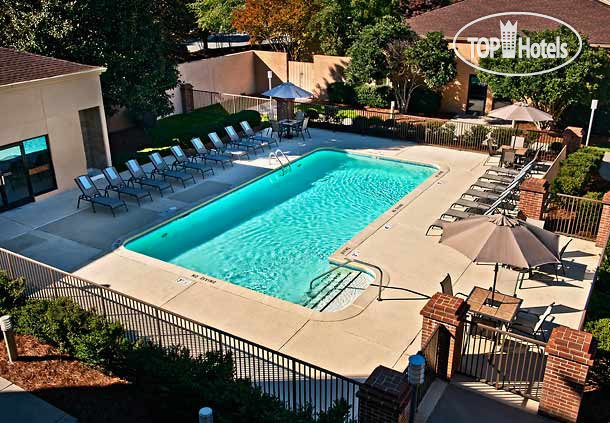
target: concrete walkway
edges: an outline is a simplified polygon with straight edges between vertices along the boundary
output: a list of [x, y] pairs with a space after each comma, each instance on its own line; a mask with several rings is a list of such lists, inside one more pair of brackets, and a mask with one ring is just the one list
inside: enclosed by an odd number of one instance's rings
[[[139, 207], [131, 206], [129, 213], [119, 213], [116, 219], [103, 211], [94, 214], [88, 209], [75, 211], [76, 192], [71, 192], [0, 215], [0, 245], [47, 263], [75, 271], [78, 275], [204, 323], [348, 376], [364, 379], [379, 363], [400, 370], [405, 370], [407, 357], [420, 348], [421, 309], [429, 297], [439, 290], [439, 283], [449, 272], [454, 282], [454, 291], [468, 294], [474, 286], [490, 287], [493, 276], [493, 267], [474, 265], [459, 253], [438, 243], [438, 237], [425, 235], [426, 230], [485, 170], [486, 155], [365, 136], [311, 129], [313, 139], [303, 142], [299, 139], [284, 142], [279, 146], [293, 159], [318, 147], [336, 147], [359, 153], [439, 165], [445, 170], [433, 178], [430, 185], [417, 196], [400, 203], [336, 252], [346, 259], [357, 258], [382, 268], [389, 286], [384, 289], [381, 302], [375, 300], [377, 288], [370, 286], [354, 304], [341, 312], [321, 313], [129, 251], [115, 246], [126, 238], [277, 166], [269, 161], [266, 154], [247, 162], [238, 162], [234, 168], [220, 172], [203, 182]], [[590, 241], [574, 240], [564, 257], [568, 276], [558, 281], [540, 274], [525, 282], [516, 292], [527, 311], [540, 312], [554, 300], [553, 322], [577, 328], [583, 316], [593, 274], [600, 252]], [[513, 294], [517, 273], [502, 268], [497, 286], [500, 291]]]
[[4, 423], [75, 423], [79, 421], [53, 406], [9, 381], [0, 376], [0, 421]]

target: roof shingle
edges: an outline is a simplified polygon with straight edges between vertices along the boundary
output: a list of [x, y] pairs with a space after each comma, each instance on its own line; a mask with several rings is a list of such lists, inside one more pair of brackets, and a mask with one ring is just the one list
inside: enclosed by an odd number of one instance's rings
[[[447, 37], [453, 38], [457, 31], [466, 24], [478, 18], [495, 13], [508, 12], [536, 12], [557, 18], [571, 25], [578, 31], [588, 37], [591, 44], [610, 44], [610, 6], [597, 0], [529, 0], [464, 0], [457, 3], [416, 16], [408, 21], [409, 25], [420, 35], [433, 31], [441, 31]], [[499, 36], [499, 25], [497, 20], [489, 19], [480, 22], [468, 28], [459, 37], [482, 37]], [[533, 31], [549, 29], [549, 20], [532, 16], [521, 15], [517, 17], [519, 24], [519, 29], [527, 29]], [[513, 20], [511, 16], [504, 16], [503, 20], [509, 18]]]
[[68, 61], [0, 47], [0, 86], [29, 81], [42, 79], [103, 68], [76, 63]]

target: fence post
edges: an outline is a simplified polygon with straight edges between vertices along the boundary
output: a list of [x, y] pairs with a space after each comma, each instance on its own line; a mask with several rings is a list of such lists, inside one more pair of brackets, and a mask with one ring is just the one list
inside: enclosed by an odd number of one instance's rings
[[603, 205], [599, 225], [599, 227], [596, 239], [596, 246], [601, 248], [605, 247], [608, 237], [610, 233], [610, 192], [606, 192], [602, 200]]
[[184, 114], [192, 112], [194, 109], [194, 104], [193, 85], [191, 84], [185, 83], [180, 85], [180, 90], [182, 106], [182, 110]]
[[562, 144], [567, 147], [567, 154], [572, 153], [579, 149], [582, 143], [584, 133], [583, 128], [577, 127], [568, 126], [564, 130], [562, 134], [563, 139]]
[[448, 357], [446, 369], [439, 368], [437, 375], [451, 379], [456, 369], [459, 368], [461, 357], [464, 326], [468, 306], [463, 299], [438, 292], [431, 297], [419, 313], [423, 316], [421, 342], [422, 349], [434, 333], [437, 326], [441, 325], [445, 327], [451, 335], [447, 350], [443, 355]]
[[543, 215], [544, 207], [548, 193], [549, 184], [545, 179], [533, 178], [527, 178], [521, 183], [520, 187], [519, 210], [527, 217], [538, 220], [542, 219]]
[[546, 347], [547, 358], [538, 413], [563, 421], [572, 422], [577, 421], [582, 398], [589, 368], [593, 365], [593, 360], [596, 350], [594, 338], [590, 333], [579, 331], [563, 326], [558, 326], [553, 329]]
[[383, 366], [378, 366], [367, 379], [356, 394], [359, 400], [358, 413], [358, 423], [397, 423], [400, 421], [406, 421], [410, 399], [411, 388], [408, 382], [407, 376], [403, 373]]

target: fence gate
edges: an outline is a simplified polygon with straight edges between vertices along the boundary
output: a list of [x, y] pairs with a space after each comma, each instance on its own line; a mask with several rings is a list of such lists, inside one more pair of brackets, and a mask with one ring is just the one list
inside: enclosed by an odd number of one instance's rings
[[514, 334], [475, 322], [467, 322], [464, 330], [462, 355], [459, 369], [460, 373], [473, 377], [498, 389], [509, 391], [534, 400], [539, 401], [546, 362], [545, 349], [546, 343]]

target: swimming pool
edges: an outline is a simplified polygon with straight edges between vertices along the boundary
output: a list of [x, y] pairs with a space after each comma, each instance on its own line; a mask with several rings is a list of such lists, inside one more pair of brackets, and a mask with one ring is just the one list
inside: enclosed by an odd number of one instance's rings
[[309, 284], [311, 279], [331, 268], [327, 257], [438, 170], [430, 166], [368, 157], [335, 150], [317, 150], [292, 163], [291, 169], [284, 172], [277, 170], [220, 197], [127, 243], [127, 249], [171, 263], [238, 285], [298, 304], [305, 305], [309, 299]]

